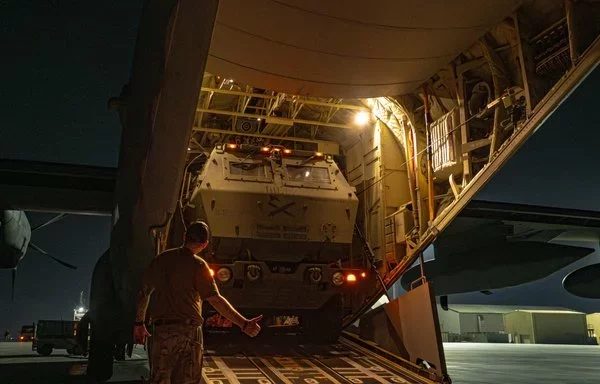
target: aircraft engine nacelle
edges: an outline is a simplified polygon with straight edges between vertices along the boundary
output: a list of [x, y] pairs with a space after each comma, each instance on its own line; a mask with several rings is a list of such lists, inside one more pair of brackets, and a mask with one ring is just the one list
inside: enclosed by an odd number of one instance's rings
[[562, 283], [564, 288], [573, 295], [585, 298], [600, 299], [600, 263], [585, 266], [570, 273], [564, 278]]
[[16, 268], [21, 259], [24, 257], [31, 238], [31, 227], [23, 211], [13, 210], [3, 210], [0, 219], [0, 268]]
[[[541, 279], [562, 268], [592, 253], [594, 249], [542, 242], [524, 241], [515, 241], [502, 243], [450, 255], [445, 255], [444, 260], [432, 260], [425, 262], [424, 267], [426, 277], [433, 282], [436, 295], [444, 295], [491, 290], [514, 286]], [[418, 265], [406, 271], [401, 280], [404, 289], [408, 290], [411, 283], [420, 276], [420, 269]]]

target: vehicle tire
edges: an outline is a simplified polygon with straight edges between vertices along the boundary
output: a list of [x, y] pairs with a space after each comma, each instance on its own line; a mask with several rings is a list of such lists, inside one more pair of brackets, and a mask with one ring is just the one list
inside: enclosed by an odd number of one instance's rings
[[125, 361], [125, 345], [119, 344], [118, 343], [115, 347], [114, 357], [116, 361]]
[[39, 354], [43, 356], [50, 356], [53, 350], [53, 346], [49, 344], [45, 344], [40, 347], [37, 348], [38, 355]]
[[66, 350], [69, 355], [81, 355], [82, 353], [82, 352], [81, 348], [77, 345], [71, 347]]
[[331, 344], [337, 341], [341, 334], [342, 308], [341, 297], [338, 296], [333, 298], [321, 308], [305, 318], [304, 332], [307, 339], [311, 342], [320, 344], [323, 343]]

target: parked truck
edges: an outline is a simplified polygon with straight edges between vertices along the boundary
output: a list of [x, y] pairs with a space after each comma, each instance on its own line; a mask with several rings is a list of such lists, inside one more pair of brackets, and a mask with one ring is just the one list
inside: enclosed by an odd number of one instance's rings
[[39, 320], [35, 328], [32, 346], [33, 350], [44, 356], [48, 356], [52, 353], [54, 349], [65, 349], [69, 355], [80, 355], [82, 352], [76, 341], [78, 322], [70, 320]]

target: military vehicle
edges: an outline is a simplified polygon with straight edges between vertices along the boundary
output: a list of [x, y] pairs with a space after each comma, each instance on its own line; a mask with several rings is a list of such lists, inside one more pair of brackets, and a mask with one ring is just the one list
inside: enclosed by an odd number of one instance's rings
[[196, 173], [189, 200], [182, 212], [187, 224], [201, 219], [210, 225], [212, 239], [204, 255], [209, 264], [222, 293], [238, 308], [248, 315], [264, 313], [270, 317], [269, 324], [273, 327], [287, 325], [311, 330], [309, 334], [337, 338], [341, 329], [342, 317], [350, 312], [362, 285], [370, 280], [365, 260], [352, 253], [353, 235], [358, 204], [355, 188], [349, 185], [332, 156], [321, 152], [289, 149], [275, 145], [264, 146], [229, 143], [216, 146]]
[[52, 353], [54, 349], [65, 349], [69, 355], [80, 355], [82, 352], [76, 341], [78, 322], [74, 321], [60, 320], [38, 320], [35, 330], [32, 346], [32, 350], [37, 351], [37, 353], [44, 356], [48, 356]]

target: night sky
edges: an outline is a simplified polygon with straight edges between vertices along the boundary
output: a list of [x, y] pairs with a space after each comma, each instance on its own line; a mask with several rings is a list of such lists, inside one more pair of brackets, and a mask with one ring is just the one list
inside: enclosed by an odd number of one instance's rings
[[[117, 166], [120, 131], [117, 114], [106, 108], [108, 98], [117, 95], [128, 79], [142, 5], [141, 1], [107, 1], [94, 3], [56, 0], [52, 1], [0, 1], [0, 43], [2, 47], [0, 101], [3, 110], [0, 125], [0, 157], [109, 166]], [[600, 70], [596, 70], [577, 93], [564, 104], [569, 107], [569, 114], [556, 114], [535, 134], [476, 198], [482, 199], [584, 209], [600, 211], [600, 185], [599, 166], [600, 121], [596, 98], [589, 95], [600, 87]], [[72, 216], [33, 234], [33, 242], [55, 255], [79, 266], [77, 271], [69, 270], [34, 252], [29, 252], [19, 266], [15, 304], [10, 301], [10, 271], [0, 271], [0, 330], [11, 328], [14, 337], [21, 325], [43, 319], [71, 318], [81, 290], [88, 296], [92, 269], [96, 261], [109, 245], [110, 218], [106, 217]], [[490, 296], [468, 294], [451, 297], [450, 302], [519, 304], [567, 306], [584, 311], [600, 311], [600, 301], [578, 299], [563, 291], [560, 283], [566, 272], [600, 258], [598, 252], [542, 281], [499, 291]], [[29, 218], [33, 226], [46, 220], [50, 215], [29, 213]]]

